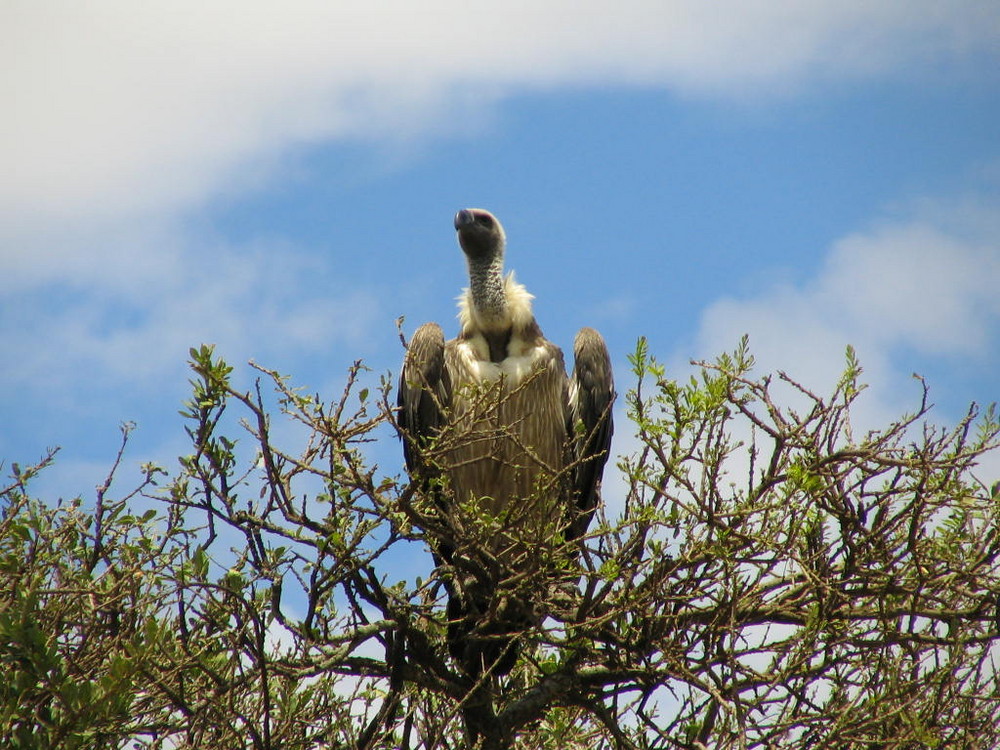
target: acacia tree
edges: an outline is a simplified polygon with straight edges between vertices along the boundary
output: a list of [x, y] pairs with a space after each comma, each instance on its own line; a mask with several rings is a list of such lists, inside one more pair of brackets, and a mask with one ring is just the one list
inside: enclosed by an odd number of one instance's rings
[[[331, 403], [292, 387], [287, 378], [267, 369], [249, 393], [231, 385], [231, 368], [206, 347], [192, 351], [193, 393], [183, 412], [193, 449], [173, 475], [147, 464], [136, 490], [112, 493], [122, 453], [92, 502], [45, 503], [31, 496], [30, 481], [53, 457], [24, 470], [13, 464], [0, 521], [0, 661], [0, 733], [16, 747], [491, 748], [989, 748], [1000, 719], [1000, 697], [994, 660], [1000, 635], [1000, 496], [973, 474], [978, 458], [999, 444], [996, 412], [973, 407], [957, 426], [944, 430], [928, 425], [927, 392], [912, 414], [862, 436], [853, 434], [850, 411], [862, 389], [852, 351], [834, 393], [821, 397], [784, 375], [755, 377], [745, 342], [686, 382], [673, 381], [640, 342], [631, 360], [638, 384], [624, 399], [639, 449], [618, 461], [628, 488], [571, 554], [556, 545], [545, 577], [508, 575], [495, 582], [498, 596], [539, 600], [547, 618], [521, 632], [519, 664], [510, 675], [469, 677], [448, 656], [443, 584], [449, 569], [431, 570], [428, 549], [458, 533], [471, 548], [500, 521], [470, 508], [444, 509], [427, 497], [428, 482], [383, 472], [371, 462], [369, 444], [393, 425], [389, 379], [375, 393], [359, 385], [360, 364], [351, 369], [341, 396]], [[276, 418], [299, 426], [288, 448], [271, 436]], [[448, 432], [427, 447], [427, 462], [448, 451]]]

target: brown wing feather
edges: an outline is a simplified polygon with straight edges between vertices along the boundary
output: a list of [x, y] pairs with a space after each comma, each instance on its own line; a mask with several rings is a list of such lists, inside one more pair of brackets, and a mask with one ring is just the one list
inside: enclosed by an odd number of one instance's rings
[[451, 386], [447, 371], [444, 365], [444, 336], [441, 327], [435, 323], [425, 323], [414, 334], [408, 346], [401, 375], [397, 398], [398, 409], [397, 420], [402, 433], [404, 453], [407, 469], [412, 473], [421, 468], [419, 446], [421, 442], [437, 434], [444, 422], [444, 410], [447, 406]]
[[604, 340], [596, 330], [585, 326], [578, 333], [574, 342], [574, 368], [570, 390], [570, 413], [572, 417], [572, 428], [577, 436], [574, 443], [578, 463], [574, 478], [574, 485], [578, 514], [570, 529], [570, 538], [577, 538], [585, 533], [600, 499], [601, 478], [608, 458], [613, 431], [612, 406], [615, 395], [610, 357]]

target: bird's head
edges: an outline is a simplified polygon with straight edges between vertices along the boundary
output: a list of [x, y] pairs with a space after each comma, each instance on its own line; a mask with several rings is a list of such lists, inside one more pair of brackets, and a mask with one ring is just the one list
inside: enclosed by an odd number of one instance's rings
[[481, 261], [490, 261], [503, 255], [506, 238], [501, 224], [490, 212], [483, 209], [471, 208], [461, 210], [456, 214], [454, 224], [458, 234], [459, 243], [470, 262]]

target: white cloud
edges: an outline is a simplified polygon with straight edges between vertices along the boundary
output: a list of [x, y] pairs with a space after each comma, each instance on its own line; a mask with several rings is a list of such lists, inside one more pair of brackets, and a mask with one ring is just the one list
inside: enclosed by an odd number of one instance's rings
[[798, 381], [822, 394], [832, 388], [844, 365], [843, 351], [850, 344], [856, 349], [872, 394], [861, 401], [872, 427], [914, 405], [917, 389], [905, 386], [909, 374], [896, 366], [897, 355], [913, 352], [926, 357], [961, 359], [962, 367], [989, 368], [1000, 334], [1000, 298], [995, 287], [1000, 274], [1000, 236], [981, 210], [988, 202], [993, 215], [1000, 208], [993, 199], [973, 202], [942, 203], [922, 202], [912, 217], [883, 222], [873, 229], [852, 234], [834, 243], [816, 277], [800, 285], [782, 285], [744, 299], [724, 298], [704, 311], [694, 346], [700, 356], [710, 357], [733, 348], [742, 334], [749, 333], [752, 351], [762, 372], [786, 371]]
[[[957, 366], [984, 369], [996, 366], [1000, 339], [1000, 232], [996, 231], [1000, 207], [995, 198], [982, 195], [955, 201], [920, 201], [909, 218], [882, 222], [872, 230], [853, 233], [833, 244], [816, 276], [798, 285], [782, 284], [748, 297], [719, 299], [703, 310], [694, 340], [675, 353], [668, 364], [668, 377], [683, 381], [688, 377], [690, 359], [714, 360], [717, 355], [734, 349], [743, 334], [749, 334], [751, 351], [757, 363], [754, 377], [782, 371], [822, 398], [828, 397], [845, 366], [845, 347], [854, 345], [864, 371], [860, 380], [869, 386], [852, 407], [851, 418], [855, 437], [870, 429], [882, 429], [919, 404], [921, 389], [897, 363], [897, 355], [908, 348], [929, 359], [949, 357]], [[616, 519], [623, 511], [628, 485], [616, 467], [607, 466], [603, 492], [607, 515]], [[641, 447], [619, 403], [612, 456], [637, 453]], [[774, 377], [771, 394], [781, 408], [808, 408], [807, 399]], [[983, 456], [973, 475], [988, 484], [1000, 477], [1000, 449]], [[746, 451], [736, 451], [726, 462], [727, 482], [744, 483], [749, 467]], [[934, 410], [930, 422], [954, 425], [966, 412], [946, 414]], [[751, 435], [748, 423], [736, 420], [732, 437], [749, 445]], [[617, 368], [620, 393], [631, 387], [633, 379], [622, 366]], [[932, 401], [941, 384], [930, 382]]]
[[945, 6], [928, 0], [871, 3], [862, 1], [769, 2], [676, 0], [669, 2], [530, 2], [335, 3], [303, 0], [279, 4], [220, 2], [61, 4], [9, 1], [0, 12], [0, 97], [10, 105], [0, 124], [2, 251], [5, 262], [18, 255], [20, 242], [44, 225], [51, 234], [133, 217], [153, 217], [258, 179], [288, 147], [334, 137], [403, 138], [464, 122], [485, 103], [513, 90], [556, 84], [628, 83], [663, 86], [698, 95], [743, 96], [747, 90], [781, 91], [816, 80], [865, 75], [987, 54], [1000, 37], [1000, 11], [995, 3], [963, 0]]
[[72, 284], [51, 284], [41, 290], [9, 291], [0, 301], [0, 335], [8, 364], [3, 375], [7, 388], [48, 394], [48, 399], [80, 400], [83, 382], [89, 392], [106, 388], [153, 392], [171, 382], [183, 382], [183, 366], [189, 347], [204, 343], [217, 344], [217, 351], [234, 365], [253, 356], [262, 359], [306, 352], [330, 352], [338, 343], [348, 345], [362, 357], [369, 352], [363, 340], [380, 311], [375, 291], [356, 290], [334, 281], [322, 258], [309, 258], [297, 250], [280, 244], [234, 247], [221, 245], [188, 246], [175, 237], [177, 247], [149, 248], [135, 260], [123, 260], [115, 277], [95, 293], [84, 270]]
[[1000, 312], [1000, 298], [995, 283], [1000, 276], [1000, 238], [993, 236], [991, 244], [954, 237], [934, 226], [920, 222], [885, 226], [872, 232], [850, 236], [838, 242], [830, 256], [815, 302], [845, 316], [844, 328], [866, 339], [889, 345], [905, 344], [930, 354], [972, 354], [988, 345]]

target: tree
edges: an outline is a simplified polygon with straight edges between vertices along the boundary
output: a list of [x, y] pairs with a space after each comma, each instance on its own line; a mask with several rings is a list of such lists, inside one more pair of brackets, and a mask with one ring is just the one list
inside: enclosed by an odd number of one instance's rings
[[[292, 387], [286, 377], [266, 369], [250, 393], [233, 388], [230, 368], [207, 347], [192, 350], [193, 396], [182, 411], [193, 446], [174, 476], [147, 464], [136, 490], [113, 496], [127, 441], [93, 502], [44, 503], [31, 495], [31, 480], [54, 459], [51, 453], [27, 470], [13, 464], [0, 521], [0, 658], [8, 679], [0, 682], [0, 731], [15, 747], [492, 748], [999, 748], [1000, 698], [995, 663], [1000, 632], [1000, 493], [975, 478], [976, 461], [999, 444], [997, 412], [975, 407], [951, 430], [929, 425], [927, 393], [912, 414], [860, 437], [852, 432], [851, 409], [862, 390], [853, 351], [834, 393], [822, 398], [785, 375], [754, 377], [745, 341], [685, 383], [670, 380], [641, 340], [631, 360], [638, 384], [625, 398], [639, 448], [619, 461], [628, 492], [593, 525], [581, 551], [547, 567], [547, 579], [512, 576], [496, 584], [505, 595], [543, 597], [548, 618], [522, 632], [522, 656], [510, 676], [470, 678], [447, 655], [442, 571], [433, 571], [428, 550], [442, 534], [487, 534], [495, 522], [472, 507], [446, 512], [427, 499], [423, 483], [380, 471], [369, 456], [372, 441], [391, 438], [390, 378], [375, 392], [360, 385], [361, 364], [352, 367], [340, 398], [330, 403]], [[271, 435], [276, 417], [300, 428], [285, 449]]]

